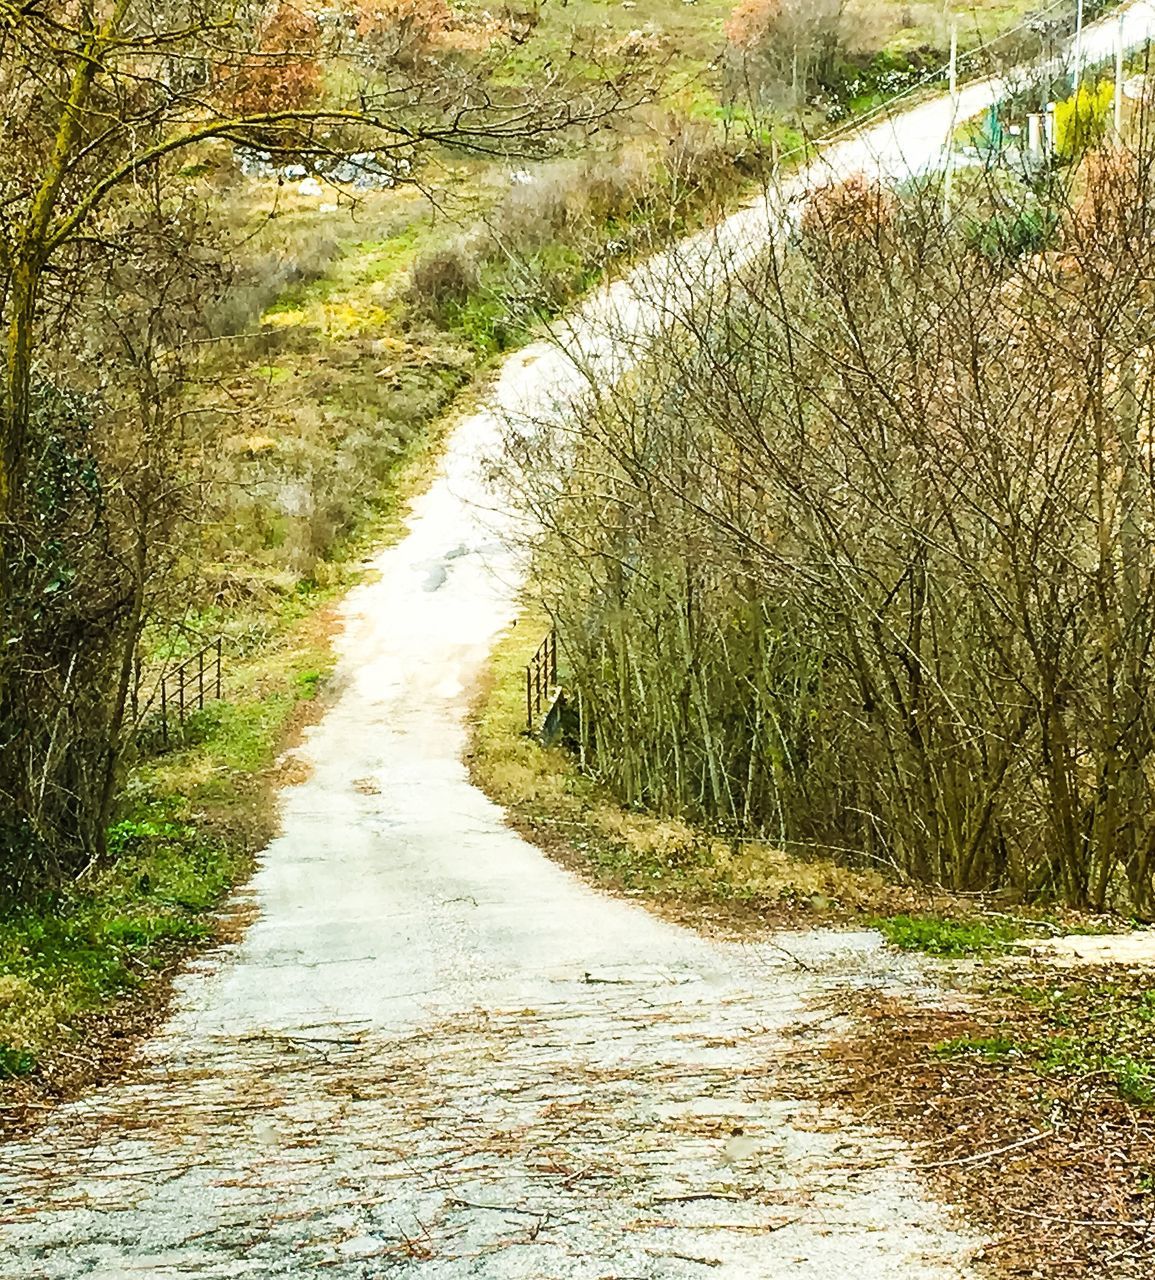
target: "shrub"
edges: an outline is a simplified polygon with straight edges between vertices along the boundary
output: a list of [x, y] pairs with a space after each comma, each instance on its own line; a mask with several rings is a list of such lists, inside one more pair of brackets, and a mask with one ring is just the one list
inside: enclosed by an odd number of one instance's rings
[[462, 304], [478, 286], [480, 278], [479, 251], [460, 240], [430, 250], [419, 258], [413, 268], [410, 297], [421, 309], [434, 314], [442, 312], [449, 304]]
[[966, 229], [967, 240], [973, 248], [993, 260], [1009, 260], [1025, 254], [1037, 253], [1046, 247], [1052, 238], [1057, 221], [1052, 213], [1034, 207], [1012, 212], [999, 212], [982, 222], [971, 222]]
[[781, 0], [739, 0], [724, 24], [724, 32], [728, 41], [739, 50], [751, 51], [761, 46], [770, 36], [782, 16], [783, 8]]
[[1121, 239], [1128, 240], [1135, 232], [1134, 223], [1141, 225], [1149, 199], [1148, 187], [1151, 176], [1130, 150], [1115, 147], [1092, 152], [1086, 156], [1080, 168], [1081, 189], [1077, 193], [1068, 221], [1071, 237], [1110, 251], [1111, 243]]
[[254, 329], [263, 313], [277, 302], [291, 302], [297, 291], [321, 278], [339, 251], [338, 243], [332, 236], [318, 229], [306, 228], [291, 236], [284, 232], [277, 248], [256, 254], [235, 268], [228, 288], [206, 308], [206, 318], [210, 331], [216, 336], [240, 334]]
[[404, 66], [418, 62], [444, 42], [453, 24], [453, 14], [446, 0], [362, 0], [356, 19], [356, 30], [360, 50], [374, 61], [389, 61]]
[[736, 97], [753, 88], [756, 97], [791, 101], [796, 108], [804, 97], [836, 87], [844, 51], [844, 0], [741, 0], [724, 25], [730, 49], [732, 91]]
[[301, 110], [315, 103], [320, 96], [323, 85], [322, 69], [318, 60], [320, 29], [317, 18], [283, 2], [258, 31], [258, 49], [227, 79], [225, 89], [232, 108], [241, 113], [271, 112]]
[[862, 242], [872, 242], [893, 225], [897, 208], [896, 196], [877, 181], [862, 174], [854, 174], [842, 182], [818, 189], [808, 200], [802, 214], [800, 231], [804, 245], [813, 248], [822, 246], [837, 250]]
[[1109, 126], [1114, 93], [1113, 85], [1104, 79], [1095, 89], [1082, 84], [1071, 97], [1056, 104], [1055, 113], [1056, 152], [1065, 160], [1076, 159], [1103, 140]]

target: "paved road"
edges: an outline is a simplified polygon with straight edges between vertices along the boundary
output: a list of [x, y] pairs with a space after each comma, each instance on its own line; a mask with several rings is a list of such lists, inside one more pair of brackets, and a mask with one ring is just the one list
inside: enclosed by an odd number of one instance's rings
[[[312, 774], [283, 795], [283, 834], [266, 851], [249, 891], [257, 918], [241, 943], [186, 974], [174, 1016], [131, 1081], [61, 1111], [35, 1139], [5, 1149], [0, 1166], [0, 1276], [5, 1280], [143, 1277], [486, 1277], [495, 1280], [677, 1280], [709, 1274], [728, 1280], [967, 1276], [974, 1243], [924, 1192], [907, 1168], [913, 1156], [806, 1102], [785, 1050], [807, 1044], [817, 1056], [832, 1026], [823, 1007], [828, 990], [862, 982], [909, 988], [918, 973], [884, 953], [872, 935], [811, 934], [748, 947], [707, 941], [583, 886], [509, 831], [497, 809], [470, 785], [462, 762], [468, 694], [494, 635], [511, 620], [520, 567], [482, 474], [507, 412], [564, 413], [583, 380], [554, 346], [538, 345], [508, 361], [489, 408], [459, 425], [433, 488], [416, 505], [406, 539], [377, 558], [377, 577], [347, 598], [336, 701], [303, 747]], [[652, 289], [664, 287], [671, 302], [767, 242], [793, 189], [745, 211], [592, 302], [572, 326], [605, 378], [628, 364], [660, 318]], [[906, 172], [935, 164], [950, 120], [949, 108], [935, 101], [831, 149], [810, 182], [863, 166]], [[980, 111], [995, 91], [991, 85], [967, 89], [966, 112]], [[1130, 39], [1152, 20], [1147, 5], [1128, 18]]]

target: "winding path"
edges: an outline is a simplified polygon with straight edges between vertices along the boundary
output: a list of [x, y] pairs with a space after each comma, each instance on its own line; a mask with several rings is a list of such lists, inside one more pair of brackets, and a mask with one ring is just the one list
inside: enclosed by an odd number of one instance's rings
[[[283, 833], [267, 850], [248, 891], [257, 917], [242, 941], [184, 975], [174, 1015], [131, 1080], [60, 1110], [37, 1136], [6, 1148], [0, 1160], [0, 1276], [5, 1280], [311, 1276], [606, 1280], [920, 1278], [967, 1276], [975, 1242], [924, 1196], [905, 1152], [805, 1102], [783, 1055], [801, 1042], [817, 1055], [831, 1029], [823, 993], [850, 984], [916, 985], [917, 969], [886, 954], [872, 935], [814, 933], [752, 946], [707, 941], [585, 887], [506, 828], [500, 811], [470, 785], [462, 761], [468, 693], [495, 633], [510, 622], [521, 567], [506, 544], [506, 519], [490, 507], [480, 464], [497, 446], [503, 414], [566, 412], [583, 381], [556, 346], [537, 345], [507, 362], [488, 409], [459, 424], [432, 489], [416, 504], [405, 540], [378, 557], [376, 578], [345, 601], [337, 700], [304, 745], [311, 776], [283, 794]], [[935, 99], [839, 145], [772, 205], [762, 201], [649, 265], [595, 300], [570, 323], [585, 350], [611, 378], [662, 319], [648, 301], [656, 281], [673, 298], [762, 247], [805, 182], [864, 167], [905, 173], [934, 165], [950, 123], [950, 107]], [[1128, 11], [1128, 41], [1136, 44], [1155, 23], [1147, 3]], [[964, 90], [964, 114], [978, 113], [998, 91], [987, 83]]]

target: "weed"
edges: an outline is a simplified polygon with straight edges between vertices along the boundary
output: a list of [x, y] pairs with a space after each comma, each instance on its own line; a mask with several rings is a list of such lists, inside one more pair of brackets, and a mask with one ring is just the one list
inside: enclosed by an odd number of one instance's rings
[[983, 1037], [960, 1037], [941, 1042], [931, 1048], [935, 1055], [942, 1058], [975, 1057], [992, 1062], [1023, 1057], [1027, 1051], [1020, 1043], [1009, 1037], [1001, 1035]]
[[7, 1079], [19, 1078], [29, 1075], [35, 1070], [37, 1063], [36, 1057], [27, 1050], [0, 1043], [0, 1079]]
[[956, 958], [1005, 950], [1022, 935], [1022, 927], [1009, 922], [993, 921], [979, 918], [961, 919], [930, 915], [901, 915], [871, 921], [891, 944], [903, 950], [915, 950], [946, 958]]

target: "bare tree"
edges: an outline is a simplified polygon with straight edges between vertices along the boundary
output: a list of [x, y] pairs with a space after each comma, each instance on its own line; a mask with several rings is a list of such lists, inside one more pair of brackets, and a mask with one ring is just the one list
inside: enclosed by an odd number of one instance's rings
[[523, 433], [510, 446], [514, 480], [545, 532], [539, 593], [558, 622], [587, 760], [625, 801], [891, 868], [899, 876], [959, 889], [991, 889], [1150, 913], [1155, 846], [1155, 670], [1155, 475], [1152, 458], [1155, 333], [1147, 300], [1152, 262], [1152, 150], [1144, 139], [1088, 160], [1040, 202], [1024, 190], [1016, 207], [1005, 184], [979, 177], [948, 227], [935, 181], [888, 192], [863, 178], [814, 199], [797, 238], [678, 315], [643, 370], [596, 396], [570, 449], [573, 467], [550, 466], [558, 444]]

